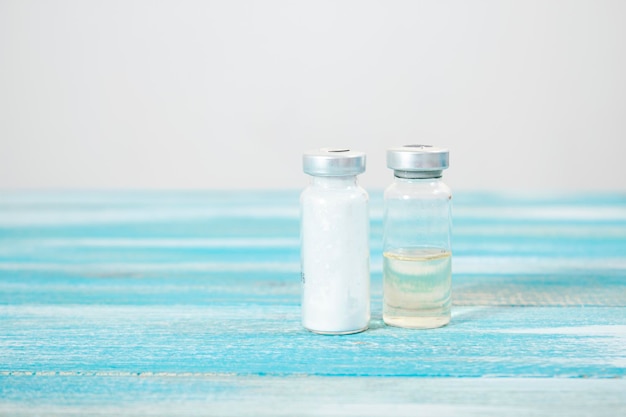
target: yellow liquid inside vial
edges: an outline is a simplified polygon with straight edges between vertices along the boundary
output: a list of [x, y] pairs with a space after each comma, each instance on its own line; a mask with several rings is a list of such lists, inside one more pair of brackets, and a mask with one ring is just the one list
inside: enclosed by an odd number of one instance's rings
[[450, 319], [451, 297], [451, 252], [436, 248], [403, 248], [383, 253], [383, 318], [385, 323], [392, 326], [420, 329], [426, 329], [440, 327], [449, 323]]

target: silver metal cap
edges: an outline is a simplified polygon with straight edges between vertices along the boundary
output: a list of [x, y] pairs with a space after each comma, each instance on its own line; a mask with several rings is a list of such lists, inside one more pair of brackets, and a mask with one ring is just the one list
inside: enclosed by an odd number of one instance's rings
[[387, 150], [387, 166], [394, 170], [394, 176], [402, 178], [434, 178], [441, 177], [443, 170], [448, 168], [449, 164], [449, 153], [448, 149], [436, 147], [431, 145], [403, 145], [405, 146], [394, 147]]
[[315, 176], [342, 176], [362, 174], [365, 170], [366, 162], [366, 157], [365, 153], [341, 148], [323, 148], [321, 149], [308, 151], [303, 154], [303, 169], [305, 173]]

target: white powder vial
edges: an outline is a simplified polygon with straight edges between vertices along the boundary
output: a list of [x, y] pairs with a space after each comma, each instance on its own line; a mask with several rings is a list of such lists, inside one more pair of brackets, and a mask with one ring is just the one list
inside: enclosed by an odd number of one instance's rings
[[324, 149], [309, 151], [303, 154], [303, 168], [305, 173], [311, 176], [310, 184], [302, 193], [300, 198], [301, 212], [301, 271], [302, 293], [302, 323], [305, 328], [315, 333], [337, 335], [361, 332], [368, 328], [370, 317], [369, 231], [368, 193], [357, 184], [357, 175], [365, 172], [366, 158], [365, 153], [344, 149]]

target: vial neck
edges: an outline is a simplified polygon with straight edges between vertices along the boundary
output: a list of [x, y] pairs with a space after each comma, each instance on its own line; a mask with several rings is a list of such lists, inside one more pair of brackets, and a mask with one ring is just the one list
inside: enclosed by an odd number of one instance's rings
[[442, 170], [436, 171], [414, 171], [394, 170], [394, 176], [398, 179], [423, 180], [434, 180], [442, 178]]
[[357, 185], [357, 176], [327, 176], [323, 177], [319, 176], [312, 176], [311, 183], [312, 185], [327, 188], [346, 188], [353, 187]]
[[421, 178], [409, 178], [399, 177], [395, 176], [395, 182], [404, 184], [417, 183], [423, 184], [426, 183], [438, 182], [442, 180], [441, 176], [437, 177]]

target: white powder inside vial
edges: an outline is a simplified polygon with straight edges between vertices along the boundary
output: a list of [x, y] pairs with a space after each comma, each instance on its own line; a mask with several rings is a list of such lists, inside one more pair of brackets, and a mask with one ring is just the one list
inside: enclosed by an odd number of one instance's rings
[[369, 234], [368, 196], [365, 191], [354, 184], [354, 178], [316, 177], [313, 185], [305, 190], [301, 196], [302, 221], [301, 227], [302, 295], [302, 322], [304, 327], [312, 331], [322, 333], [349, 333], [364, 330], [368, 325], [370, 317]]

